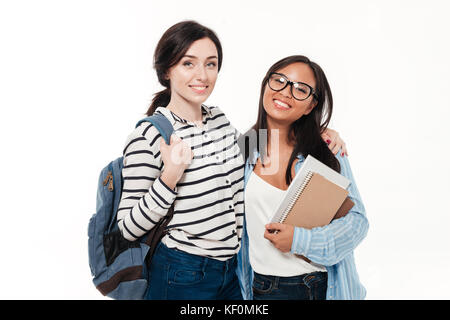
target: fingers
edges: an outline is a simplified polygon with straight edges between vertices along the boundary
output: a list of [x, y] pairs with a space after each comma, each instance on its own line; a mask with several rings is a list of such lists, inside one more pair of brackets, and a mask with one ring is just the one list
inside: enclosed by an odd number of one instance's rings
[[342, 150], [341, 154], [346, 152], [346, 148], [344, 151], [343, 147], [345, 147], [345, 144], [343, 140], [342, 140], [337, 132], [329, 128], [328, 127], [322, 135], [321, 135], [324, 140], [328, 145], [329, 148], [335, 156], [336, 156], [341, 148]]
[[327, 134], [327, 131], [325, 131], [325, 132], [321, 134], [322, 139], [328, 144], [331, 142], [331, 136]]
[[341, 149], [341, 156], [347, 155], [348, 157], [348, 152], [345, 142], [343, 142]]
[[[264, 237], [271, 242], [274, 246], [276, 248], [282, 252], [288, 252], [291, 248], [294, 231], [294, 227], [290, 225], [277, 223], [271, 223], [265, 226]], [[271, 231], [276, 230], [276, 233]]]
[[[347, 155], [348, 157], [348, 151], [345, 143], [344, 140], [341, 139], [339, 135], [335, 135], [334, 138], [332, 135], [330, 139], [332, 140], [326, 140], [329, 148], [335, 156], [336, 155], [340, 152], [341, 157], [342, 156]], [[324, 137], [324, 134], [321, 136]]]
[[173, 134], [170, 136], [169, 143], [168, 145], [163, 137], [160, 142], [160, 147], [164, 147], [162, 148], [169, 146], [169, 145], [173, 145], [175, 142], [179, 140], [179, 138], [174, 134]]
[[177, 135], [173, 134], [172, 133], [170, 141], [172, 142], [173, 141], [175, 143], [182, 141], [181, 140]]
[[189, 165], [193, 157], [193, 153], [192, 150], [188, 144], [178, 138], [178, 140], [175, 139], [175, 141], [172, 147], [172, 151], [171, 155], [172, 157], [172, 161], [177, 164], [182, 164]]
[[[168, 146], [167, 145], [164, 139], [161, 139], [160, 146], [160, 148], [164, 148]], [[170, 138], [170, 144], [172, 140]]]
[[337, 141], [336, 137], [334, 138], [332, 138], [332, 139], [328, 145], [329, 149], [331, 150], [334, 155], [336, 155], [338, 152], [340, 147], [337, 143]]
[[270, 241], [273, 242], [274, 240], [274, 236], [275, 238], [276, 234], [272, 232], [267, 229], [265, 229], [264, 235], [264, 239], [265, 238]]
[[285, 227], [285, 225], [280, 223], [270, 223], [265, 225], [266, 230], [272, 231], [277, 230], [283, 230]]
[[190, 164], [194, 155], [193, 151], [189, 144], [173, 133], [170, 137], [170, 145], [167, 145], [164, 139], [161, 139], [160, 143], [160, 147], [161, 153], [164, 163], [168, 164], [181, 165], [186, 166]]
[[333, 146], [330, 147], [329, 145], [329, 147], [333, 154], [336, 155], [337, 155], [340, 149], [341, 149], [341, 145], [339, 143], [335, 142]]
[[278, 223], [271, 223], [266, 225], [265, 224], [265, 228], [264, 237], [270, 241], [273, 242], [275, 237], [277, 233], [276, 232], [280, 230], [283, 226], [282, 224]]
[[341, 156], [348, 155], [346, 145], [344, 141], [339, 137], [338, 138], [336, 141], [336, 143], [333, 147], [332, 152], [335, 156], [339, 151]]

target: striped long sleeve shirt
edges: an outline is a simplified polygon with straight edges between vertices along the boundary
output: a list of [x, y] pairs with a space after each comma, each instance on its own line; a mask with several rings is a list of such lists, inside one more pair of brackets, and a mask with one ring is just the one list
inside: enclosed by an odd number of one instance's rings
[[201, 128], [179, 117], [166, 108], [158, 107], [154, 113], [162, 113], [173, 125], [175, 134], [190, 145], [194, 155], [192, 161], [174, 190], [170, 189], [160, 178], [164, 165], [161, 160], [159, 147], [162, 136], [152, 124], [144, 122], [129, 135], [124, 148], [123, 190], [117, 216], [119, 228], [126, 239], [132, 241], [146, 234], [167, 213], [169, 208], [174, 204], [174, 215], [168, 226], [168, 233], [161, 241], [170, 248], [175, 248], [193, 254], [224, 260], [229, 258], [239, 251], [244, 211], [244, 164], [237, 141], [238, 133], [219, 108], [202, 105], [203, 124]]

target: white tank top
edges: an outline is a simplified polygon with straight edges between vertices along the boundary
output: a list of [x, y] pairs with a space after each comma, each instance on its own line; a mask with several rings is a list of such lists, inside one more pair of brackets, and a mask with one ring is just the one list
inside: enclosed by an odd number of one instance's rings
[[293, 276], [319, 271], [326, 271], [326, 268], [317, 264], [309, 263], [289, 252], [284, 253], [274, 247], [270, 241], [264, 238], [265, 226], [270, 220], [272, 216], [281, 202], [286, 192], [273, 186], [265, 181], [255, 173], [252, 172], [246, 186], [245, 195], [245, 211], [248, 235], [249, 239], [249, 251], [250, 263], [254, 271], [261, 274], [286, 277]]

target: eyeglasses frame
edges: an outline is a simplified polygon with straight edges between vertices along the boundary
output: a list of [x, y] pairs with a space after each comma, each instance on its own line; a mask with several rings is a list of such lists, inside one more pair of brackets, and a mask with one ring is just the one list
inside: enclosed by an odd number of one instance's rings
[[[285, 89], [287, 85], [290, 85], [290, 90], [291, 94], [294, 99], [299, 101], [303, 101], [307, 99], [312, 95], [314, 99], [318, 100], [317, 99], [317, 96], [315, 90], [309, 85], [305, 83], [301, 82], [295, 82], [291, 81], [283, 74], [275, 72], [271, 72], [268, 77], [267, 79], [267, 83], [270, 89], [274, 91], [279, 92]], [[299, 99], [294, 96], [293, 91], [293, 85], [295, 84], [301, 84], [306, 86], [310, 88], [310, 92], [308, 96], [307, 97], [303, 99]], [[272, 75], [278, 75], [282, 77], [286, 80], [286, 84], [281, 89], [277, 90], [274, 89], [270, 86], [269, 81]]]

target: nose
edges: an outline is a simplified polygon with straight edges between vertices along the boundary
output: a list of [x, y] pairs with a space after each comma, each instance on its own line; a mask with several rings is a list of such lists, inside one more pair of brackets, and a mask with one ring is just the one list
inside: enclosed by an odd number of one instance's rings
[[292, 91], [291, 93], [292, 84], [290, 83], [288, 83], [284, 89], [280, 91], [281, 94], [286, 97], [291, 98], [292, 98]]
[[196, 74], [197, 80], [204, 82], [207, 80], [207, 74], [205, 66], [201, 65], [199, 65], [196, 71], [197, 71]]

